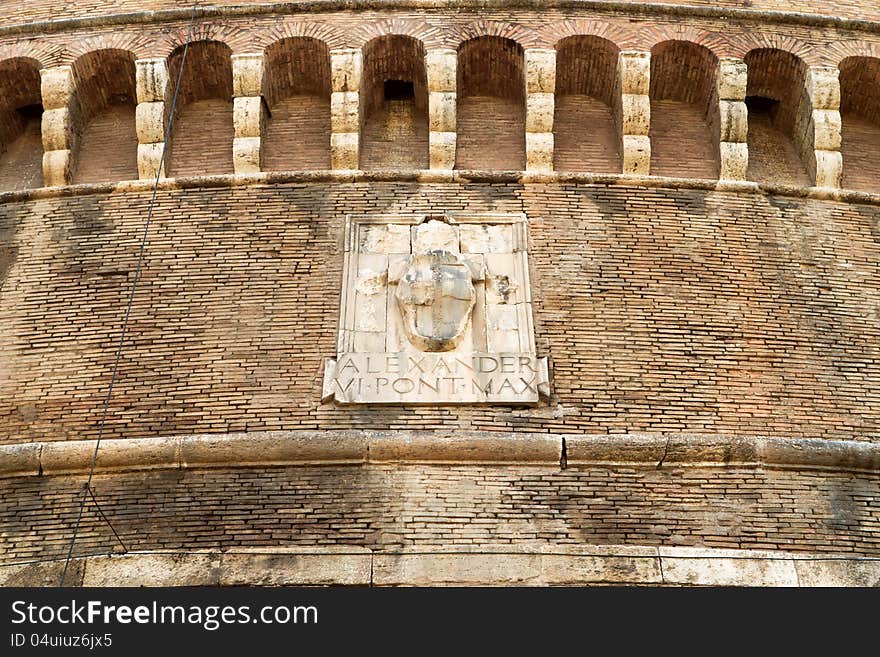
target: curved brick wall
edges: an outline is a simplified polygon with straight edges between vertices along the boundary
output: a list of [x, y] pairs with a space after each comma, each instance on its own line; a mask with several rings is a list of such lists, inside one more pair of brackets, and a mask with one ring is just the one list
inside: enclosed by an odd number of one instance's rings
[[[880, 440], [880, 237], [880, 207], [751, 194], [588, 185], [376, 183], [295, 184], [175, 191], [160, 194], [106, 437], [273, 429], [443, 427], [451, 423], [473, 429], [603, 432], [681, 430]], [[461, 210], [525, 212], [529, 220], [538, 353], [552, 357], [553, 398], [538, 408], [348, 408], [320, 403], [322, 359], [334, 356], [338, 320], [343, 221], [346, 213], [432, 213]], [[118, 193], [2, 204], [0, 224], [7, 253], [2, 270], [0, 360], [7, 375], [0, 383], [0, 437], [4, 443], [94, 437], [119, 327], [149, 193]]]
[[[599, 0], [588, 4], [593, 8], [601, 9], [604, 4], [610, 9], [632, 5], [634, 12], [644, 7], [653, 8], [659, 5], [670, 5], [700, 8], [735, 9], [789, 13], [800, 13], [849, 18], [875, 20], [880, 18], [876, 5], [872, 0], [844, 0], [837, 2], [829, 0], [613, 0], [605, 2]], [[57, 19], [60, 8], [67, 18], [88, 18], [101, 15], [163, 10], [187, 10], [192, 3], [170, 0], [87, 0], [71, 6], [58, 0], [29, 0], [25, 5], [11, 6], [0, 9], [0, 25], [18, 25], [38, 21]], [[320, 6], [320, 2], [272, 2], [268, 0], [237, 0], [233, 2], [214, 2], [203, 0], [198, 5], [207, 8], [221, 8], [230, 6], [265, 5], [285, 6], [295, 12], [298, 5], [307, 7]], [[377, 2], [358, 2], [354, 0], [343, 0], [333, 3], [338, 7], [356, 7], [363, 4], [377, 6]], [[449, 2], [432, 2], [428, 0], [420, 6], [443, 5], [449, 6]], [[578, 5], [577, 0], [563, 1], [558, 4], [569, 7]]]
[[[876, 3], [762, 0], [743, 2], [558, 2], [537, 11], [527, 2], [468, 8], [467, 3], [237, 2], [234, 11], [208, 6], [197, 21], [172, 132], [167, 78], [176, 81], [187, 24], [181, 2], [97, 1], [64, 9], [74, 23], [36, 24], [57, 16], [58, 2], [34, 1], [0, 9], [0, 372], [0, 584], [57, 583], [92, 454], [163, 140], [170, 146], [159, 195], [92, 490], [129, 550], [161, 561], [168, 550], [178, 555], [165, 580], [99, 561], [121, 547], [89, 503], [75, 554], [74, 583], [590, 583], [829, 583], [823, 558], [845, 566], [847, 583], [880, 583], [880, 172], [870, 155], [880, 146], [880, 21]], [[551, 395], [534, 406], [347, 406], [321, 402], [324, 359], [336, 356], [347, 215], [433, 215], [451, 212], [521, 213], [526, 216], [537, 355], [550, 358]], [[532, 577], [486, 564], [536, 555], [563, 565]], [[342, 565], [281, 581], [265, 573], [308, 562], [307, 554]], [[695, 549], [684, 571], [619, 561], [629, 558], [661, 559]], [[245, 564], [219, 576], [205, 550]], [[717, 579], [721, 549], [730, 560], [741, 578]], [[382, 84], [412, 81], [412, 97], [398, 84], [391, 103]], [[365, 576], [346, 569], [363, 554], [370, 555]]]

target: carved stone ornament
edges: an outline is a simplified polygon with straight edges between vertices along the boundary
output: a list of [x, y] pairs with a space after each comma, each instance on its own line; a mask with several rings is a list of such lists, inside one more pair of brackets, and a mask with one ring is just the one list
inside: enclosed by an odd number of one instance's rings
[[453, 403], [537, 403], [540, 396], [550, 394], [547, 358], [538, 358], [535, 353], [526, 244], [526, 223], [523, 215], [467, 215], [434, 217], [349, 217], [347, 221], [344, 274], [337, 359], [326, 359], [323, 400], [344, 403], [448, 404]]

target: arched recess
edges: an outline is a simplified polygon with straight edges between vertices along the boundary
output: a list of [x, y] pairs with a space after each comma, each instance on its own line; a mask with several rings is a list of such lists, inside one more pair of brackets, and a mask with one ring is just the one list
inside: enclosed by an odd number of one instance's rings
[[842, 124], [843, 187], [861, 191], [880, 192], [880, 163], [877, 158], [880, 153], [880, 59], [867, 57], [850, 57], [843, 60], [840, 65], [841, 110]]
[[41, 97], [40, 64], [35, 60], [24, 58], [14, 58], [0, 62], [0, 191], [34, 188], [43, 186], [42, 163], [43, 150], [41, 136], [42, 101]]
[[718, 61], [716, 56], [706, 47], [688, 41], [670, 40], [655, 45], [651, 52], [650, 98], [651, 102], [651, 171], [652, 175], [715, 179], [719, 176], [718, 104], [715, 84]]
[[525, 90], [523, 49], [515, 41], [497, 36], [481, 36], [466, 41], [458, 48], [457, 87], [457, 140], [456, 169], [524, 170], [525, 166]]
[[744, 58], [748, 71], [747, 99], [749, 163], [747, 177], [751, 181], [781, 183], [797, 185], [811, 185], [811, 180], [800, 154], [800, 146], [798, 142], [800, 107], [804, 101], [805, 89], [806, 64], [794, 54], [782, 50], [769, 48], [751, 50]]
[[[187, 54], [178, 98], [167, 168], [167, 175], [175, 177], [233, 173], [232, 144], [234, 135], [233, 116], [231, 50], [225, 43], [205, 40], [191, 43]], [[172, 85], [176, 82], [180, 70], [184, 47], [180, 46], [174, 51], [169, 60], [169, 72]]]
[[331, 90], [329, 48], [323, 41], [309, 37], [294, 37], [281, 40], [268, 47], [265, 52], [264, 94], [269, 112], [265, 130], [263, 151], [264, 169], [270, 171], [320, 169], [330, 169], [330, 100]]
[[601, 37], [577, 35], [565, 38], [557, 44], [554, 132], [554, 169], [562, 171], [590, 171], [606, 173], [620, 173], [621, 167], [619, 140], [614, 120], [613, 105], [615, 79], [619, 50], [616, 44]]
[[428, 131], [428, 96], [424, 46], [418, 39], [402, 35], [383, 35], [372, 40], [364, 46], [364, 79], [361, 111], [362, 125], [361, 168], [429, 168]]
[[137, 179], [137, 138], [135, 118], [136, 99], [135, 58], [133, 54], [124, 50], [106, 49], [88, 53], [78, 58], [73, 65], [79, 115], [78, 121], [79, 135], [75, 141], [78, 145], [73, 168], [72, 179], [75, 184]]

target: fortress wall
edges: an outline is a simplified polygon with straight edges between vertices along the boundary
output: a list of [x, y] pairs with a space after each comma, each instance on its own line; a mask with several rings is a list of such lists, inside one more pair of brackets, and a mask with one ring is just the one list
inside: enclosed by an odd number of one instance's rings
[[[276, 429], [439, 429], [455, 426], [472, 430], [569, 432], [682, 431], [880, 441], [880, 211], [876, 207], [771, 195], [604, 185], [373, 182], [265, 185], [160, 191], [105, 435], [110, 438]], [[348, 407], [321, 403], [322, 359], [335, 356], [342, 260], [342, 229], [346, 214], [464, 212], [523, 212], [527, 214], [538, 354], [551, 357], [553, 398], [534, 407]], [[0, 437], [4, 443], [94, 438], [135, 264], [149, 193], [128, 191], [0, 204], [0, 283]]]

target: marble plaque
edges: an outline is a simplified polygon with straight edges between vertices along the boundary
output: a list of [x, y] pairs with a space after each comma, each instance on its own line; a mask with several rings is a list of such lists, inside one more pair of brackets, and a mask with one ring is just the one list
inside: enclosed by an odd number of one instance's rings
[[541, 395], [549, 395], [548, 359], [536, 356], [532, 317], [525, 216], [517, 214], [460, 215], [432, 216], [380, 216], [348, 217], [346, 226], [344, 270], [337, 358], [325, 360], [323, 399], [343, 403], [380, 404], [537, 403]]

